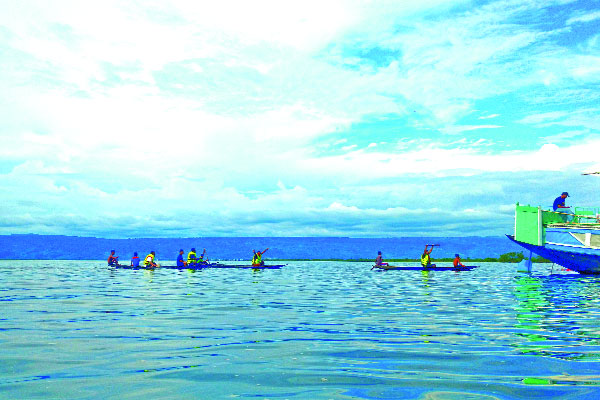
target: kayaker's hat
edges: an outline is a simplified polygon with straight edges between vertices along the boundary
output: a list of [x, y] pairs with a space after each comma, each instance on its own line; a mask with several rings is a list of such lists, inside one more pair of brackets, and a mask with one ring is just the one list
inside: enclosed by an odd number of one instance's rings
[[568, 198], [569, 196], [568, 192], [564, 192], [560, 195], [563, 196], [561, 195], [566, 195]]
[[196, 251], [195, 248], [191, 248], [191, 251], [194, 252]]

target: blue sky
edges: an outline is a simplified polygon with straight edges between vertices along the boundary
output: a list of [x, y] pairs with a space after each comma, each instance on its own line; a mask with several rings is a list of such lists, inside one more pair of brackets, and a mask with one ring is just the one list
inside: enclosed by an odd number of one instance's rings
[[600, 1], [535, 0], [402, 2], [396, 1], [211, 2], [107, 1], [21, 1], [0, 1], [0, 186], [0, 234], [33, 233], [117, 237], [237, 236], [345, 236], [360, 237], [498, 235], [512, 232], [514, 202], [548, 206], [563, 190], [571, 193], [567, 205], [598, 206], [598, 178], [580, 173], [600, 169]]

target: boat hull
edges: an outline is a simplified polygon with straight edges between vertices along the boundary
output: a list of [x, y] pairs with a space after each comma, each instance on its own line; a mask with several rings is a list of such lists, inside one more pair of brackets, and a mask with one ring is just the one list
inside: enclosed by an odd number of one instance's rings
[[600, 274], [600, 249], [597, 249], [554, 244], [552, 245], [539, 246], [522, 242], [515, 240], [513, 236], [507, 235], [509, 239], [524, 248], [559, 265], [582, 274]]

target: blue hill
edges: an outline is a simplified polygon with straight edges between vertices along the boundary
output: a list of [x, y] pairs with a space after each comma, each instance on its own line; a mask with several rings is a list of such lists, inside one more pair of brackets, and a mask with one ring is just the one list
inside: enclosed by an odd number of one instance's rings
[[200, 252], [206, 247], [209, 259], [217, 260], [251, 259], [252, 249], [260, 250], [269, 247], [266, 258], [301, 259], [346, 259], [375, 258], [378, 250], [382, 251], [385, 258], [419, 258], [425, 243], [441, 244], [433, 253], [434, 258], [453, 257], [455, 253], [460, 253], [462, 258], [478, 258], [495, 257], [508, 252], [522, 250], [504, 237], [427, 237], [377, 238], [315, 237], [240, 237], [111, 239], [87, 237], [27, 234], [29, 235], [0, 235], [0, 259], [107, 259], [110, 250], [114, 249], [121, 260], [128, 260], [136, 250], [142, 258], [151, 250], [156, 251], [158, 260], [174, 260], [182, 247], [187, 253], [192, 246]]

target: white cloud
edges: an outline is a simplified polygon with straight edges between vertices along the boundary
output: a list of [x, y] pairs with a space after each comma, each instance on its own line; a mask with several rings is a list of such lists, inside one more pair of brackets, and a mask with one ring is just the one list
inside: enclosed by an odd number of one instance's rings
[[491, 115], [484, 116], [480, 116], [479, 119], [489, 119], [496, 118], [501, 115], [499, 114], [489, 114]]
[[[481, 177], [500, 173], [550, 171], [593, 162], [599, 144], [591, 138], [600, 131], [594, 91], [599, 70], [594, 37], [578, 48], [557, 45], [564, 30], [543, 31], [543, 26], [525, 22], [549, 5], [561, 6], [561, 1], [496, 1], [482, 5], [434, 0], [414, 3], [345, 1], [288, 3], [274, 1], [209, 3], [201, 2], [144, 3], [56, 1], [51, 8], [41, 2], [5, 2], [0, 5], [0, 61], [4, 67], [0, 87], [0, 155], [15, 167], [0, 176], [5, 193], [4, 208], [25, 224], [48, 210], [70, 216], [69, 223], [90, 217], [88, 223], [102, 230], [102, 218], [130, 218], [132, 226], [175, 227], [191, 215], [228, 221], [222, 232], [244, 233], [245, 228], [263, 223], [274, 233], [365, 232], [361, 218], [399, 217], [412, 211], [381, 203], [403, 200], [406, 191], [416, 196], [424, 189], [415, 176], [454, 177], [479, 196], [503, 194], [503, 184], [487, 185]], [[508, 152], [496, 145], [502, 138], [497, 128], [509, 133], [515, 122], [530, 125], [533, 138], [506, 139], [523, 149], [542, 139], [562, 146]], [[415, 212], [445, 212], [448, 219], [472, 206], [450, 210], [464, 194], [449, 185], [442, 190], [429, 186], [442, 206], [426, 203]], [[332, 143], [327, 151], [346, 151], [343, 155], [322, 157], [314, 143]], [[583, 133], [563, 146], [568, 133], [549, 130], [567, 126]], [[341, 213], [356, 215], [350, 228], [333, 218]], [[498, 117], [502, 111], [502, 124], [479, 124], [474, 121]], [[473, 106], [486, 101], [484, 115], [477, 118]], [[358, 132], [353, 129], [367, 121], [383, 121]], [[22, 205], [30, 198], [44, 199], [38, 207]], [[582, 15], [571, 18], [567, 23], [593, 21]], [[473, 139], [481, 129], [486, 129], [486, 141]], [[456, 138], [439, 138], [439, 132], [453, 134]], [[329, 230], [322, 221], [339, 224]]]
[[529, 115], [516, 122], [527, 124], [537, 124], [546, 122], [551, 121], [555, 121], [564, 117], [568, 115], [568, 113], [564, 111], [555, 111], [553, 112], [549, 112], [537, 114]]
[[446, 128], [439, 129], [444, 133], [449, 134], [458, 134], [464, 132], [477, 130], [484, 129], [494, 129], [501, 128], [504, 126], [496, 125], [459, 125], [455, 126], [451, 126]]
[[568, 146], [559, 147], [554, 144], [545, 144], [537, 150], [529, 152], [521, 151], [512, 151], [495, 154], [478, 153], [468, 148], [443, 149], [435, 146], [397, 154], [355, 152], [343, 155], [305, 161], [305, 167], [315, 173], [324, 171], [333, 176], [343, 176], [350, 180], [398, 177], [408, 174], [433, 174], [437, 176], [449, 176], [478, 173], [493, 172], [546, 171], [556, 171], [567, 168], [577, 164], [595, 162], [596, 158], [595, 153], [600, 150], [600, 140], [588, 138], [586, 142]]
[[594, 21], [600, 19], [600, 11], [595, 11], [593, 12], [587, 12], [584, 14], [578, 15], [570, 18], [566, 21], [566, 25], [571, 25], [577, 23], [585, 23]]

